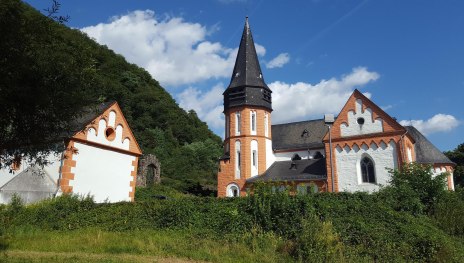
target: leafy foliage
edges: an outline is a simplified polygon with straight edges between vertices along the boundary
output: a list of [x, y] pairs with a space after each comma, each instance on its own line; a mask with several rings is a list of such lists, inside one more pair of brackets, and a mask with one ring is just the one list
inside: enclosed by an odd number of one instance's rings
[[434, 212], [432, 216], [439, 226], [450, 234], [463, 237], [464, 235], [464, 191], [462, 188], [458, 188], [455, 192], [448, 192], [435, 204], [434, 208]]
[[456, 166], [454, 171], [453, 174], [455, 186], [457, 186], [464, 187], [464, 143], [463, 143], [459, 145], [452, 151], [447, 151], [443, 153], [452, 161], [456, 163]]
[[[413, 214], [405, 210], [398, 210], [386, 201], [384, 193], [322, 193], [304, 196], [291, 196], [281, 192], [273, 194], [270, 186], [262, 185], [251, 197], [228, 199], [185, 197], [139, 201], [135, 203], [97, 204], [93, 203], [90, 198], [80, 198], [73, 196], [64, 196], [25, 207], [21, 206], [12, 213], [9, 205], [0, 210], [0, 220], [5, 233], [11, 233], [18, 229], [41, 229], [41, 231], [76, 231], [82, 229], [95, 229], [112, 232], [168, 230], [177, 231], [186, 231], [197, 236], [197, 240], [210, 239], [231, 243], [247, 241], [251, 250], [261, 251], [264, 246], [271, 246], [284, 255], [292, 256], [295, 261], [306, 262], [459, 262], [464, 255], [464, 242], [457, 238], [462, 230], [462, 220], [455, 223], [441, 220], [451, 214], [443, 214], [447, 209], [434, 209], [435, 214]], [[434, 206], [444, 201], [447, 207], [463, 196], [460, 192], [451, 192], [440, 196]], [[456, 216], [462, 215], [462, 206], [457, 206], [461, 214], [456, 209]]]
[[19, 158], [24, 159], [38, 157], [39, 162], [46, 162], [41, 157], [57, 150], [55, 145], [50, 143], [61, 137], [65, 131], [71, 130], [72, 120], [78, 117], [76, 113], [93, 101], [88, 92], [93, 86], [96, 75], [93, 58], [88, 53], [89, 46], [82, 41], [66, 40], [66, 33], [69, 29], [41, 15], [36, 11], [16, 0], [5, 0], [0, 3], [0, 34], [3, 38], [0, 42], [0, 145], [2, 151], [0, 155], [0, 166], [8, 166]]
[[410, 163], [403, 166], [401, 170], [397, 170], [391, 171], [392, 175], [392, 178], [390, 182], [392, 191], [386, 190], [390, 198], [394, 198], [392, 205], [400, 210], [408, 211], [414, 214], [425, 212], [431, 212], [435, 204], [446, 192], [446, 185], [445, 180], [448, 174], [444, 173], [433, 177], [432, 171], [432, 167], [414, 163]]

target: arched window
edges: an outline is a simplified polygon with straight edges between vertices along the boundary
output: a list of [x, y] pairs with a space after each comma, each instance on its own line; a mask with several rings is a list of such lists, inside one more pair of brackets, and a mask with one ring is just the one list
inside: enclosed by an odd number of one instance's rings
[[226, 189], [226, 196], [229, 197], [239, 197], [240, 195], [240, 189], [237, 184], [236, 184], [232, 183], [234, 184], [229, 184]]
[[410, 147], [409, 148], [408, 146], [407, 151], [408, 162], [412, 162], [412, 151]]
[[229, 128], [230, 130], [229, 125], [230, 125], [229, 122], [230, 124], [229, 120], [229, 116], [227, 114], [225, 117], [225, 138], [228, 138], [229, 136]]
[[241, 113], [242, 112], [238, 111], [235, 114], [235, 131], [236, 135], [240, 135], [241, 131]]
[[258, 174], [258, 160], [259, 162], [258, 153], [258, 144], [257, 140], [252, 140], [251, 143], [251, 176], [257, 176]]
[[362, 178], [362, 182], [365, 183], [376, 183], [375, 174], [375, 167], [373, 161], [368, 157], [363, 157], [361, 160], [360, 165]]
[[257, 120], [256, 121], [257, 114], [256, 116], [256, 111], [253, 111], [253, 109], [250, 113], [251, 134], [254, 135], [256, 135], [256, 122]]
[[269, 114], [265, 113], [264, 124], [265, 135], [267, 138], [268, 134], [268, 125], [269, 127], [268, 119], [268, 115]]
[[235, 177], [236, 179], [240, 179], [241, 173], [241, 144], [239, 140], [238, 139], [235, 143]]

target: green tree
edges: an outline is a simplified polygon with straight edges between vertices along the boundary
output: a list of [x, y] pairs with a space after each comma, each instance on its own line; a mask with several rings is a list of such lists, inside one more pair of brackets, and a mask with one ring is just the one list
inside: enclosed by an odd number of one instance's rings
[[430, 212], [433, 207], [437, 202], [446, 192], [446, 186], [445, 179], [447, 176], [447, 172], [436, 176], [432, 175], [432, 167], [430, 166], [414, 163], [404, 164], [401, 170], [391, 170], [392, 177], [390, 182], [392, 186], [385, 188], [385, 189], [383, 194], [392, 201], [392, 206], [397, 210], [407, 211], [415, 213]]
[[459, 145], [452, 151], [447, 151], [443, 153], [452, 161], [456, 163], [456, 166], [453, 175], [455, 185], [458, 186], [463, 187], [464, 185], [464, 143], [463, 143]]
[[95, 74], [93, 58], [84, 52], [86, 48], [77, 42], [72, 45], [65, 43], [62, 32], [67, 28], [49, 18], [45, 18], [39, 13], [17, 0], [5, 0], [0, 2], [0, 50], [0, 167], [10, 165], [19, 159], [34, 159], [41, 164], [46, 161], [44, 157], [50, 153], [58, 150], [57, 145], [52, 143], [62, 138], [66, 131], [72, 130], [73, 120], [79, 117], [80, 110], [91, 103], [91, 98], [87, 90], [91, 87]]

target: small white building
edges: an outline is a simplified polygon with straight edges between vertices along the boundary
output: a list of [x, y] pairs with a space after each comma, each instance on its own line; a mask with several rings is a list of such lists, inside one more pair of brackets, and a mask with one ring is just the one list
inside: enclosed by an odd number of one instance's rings
[[14, 193], [18, 194], [27, 204], [65, 193], [70, 193], [84, 196], [88, 195], [92, 196], [96, 202], [109, 202], [130, 201], [134, 200], [138, 159], [141, 154], [141, 150], [117, 102], [102, 104], [95, 108], [88, 109], [76, 123], [74, 131], [61, 142], [66, 146], [64, 151], [55, 155], [51, 154], [48, 158], [50, 164], [44, 167], [37, 167], [24, 162], [13, 167], [13, 174], [10, 167], [0, 170], [0, 203], [8, 203]]

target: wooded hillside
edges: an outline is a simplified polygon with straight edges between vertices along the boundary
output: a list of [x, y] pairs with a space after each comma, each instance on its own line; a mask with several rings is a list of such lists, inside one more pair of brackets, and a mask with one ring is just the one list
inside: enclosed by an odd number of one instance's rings
[[[206, 124], [200, 120], [194, 111], [187, 112], [180, 107], [166, 90], [145, 70], [133, 64], [128, 63], [121, 55], [116, 54], [106, 46], [100, 45], [83, 33], [76, 29], [71, 29], [45, 16], [28, 5], [16, 0], [5, 0], [0, 5], [0, 27], [2, 38], [0, 46], [0, 83], [2, 115], [1, 138], [3, 142], [11, 141], [10, 148], [14, 149], [19, 140], [28, 146], [37, 145], [62, 131], [78, 109], [93, 104], [115, 100], [119, 103], [144, 153], [155, 153], [162, 164], [162, 181], [182, 190], [207, 188], [215, 189], [217, 159], [221, 153], [221, 139], [210, 130]], [[19, 119], [31, 121], [21, 126]], [[40, 151], [31, 146], [29, 151]]]

